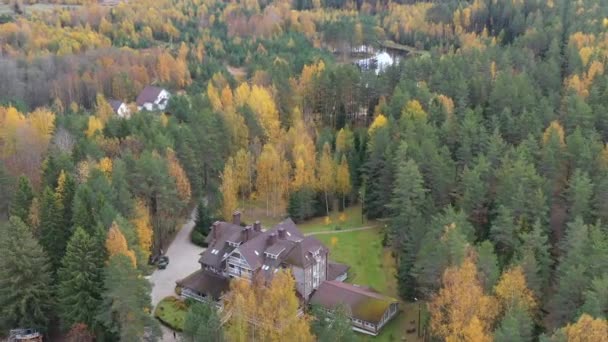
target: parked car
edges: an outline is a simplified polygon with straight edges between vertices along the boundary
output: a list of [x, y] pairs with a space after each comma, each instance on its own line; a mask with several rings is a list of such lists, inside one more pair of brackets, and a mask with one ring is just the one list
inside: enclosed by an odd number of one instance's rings
[[165, 269], [169, 263], [169, 257], [167, 256], [160, 256], [157, 265], [158, 269]]

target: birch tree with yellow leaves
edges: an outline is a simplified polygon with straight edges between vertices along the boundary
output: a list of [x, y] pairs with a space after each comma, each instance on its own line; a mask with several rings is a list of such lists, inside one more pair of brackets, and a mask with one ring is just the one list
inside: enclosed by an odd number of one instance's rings
[[105, 244], [110, 259], [112, 256], [121, 255], [127, 256], [131, 261], [134, 267], [136, 267], [136, 257], [134, 252], [128, 248], [127, 240], [121, 231], [120, 228], [116, 222], [113, 222], [108, 232]]
[[473, 257], [468, 256], [460, 267], [450, 267], [444, 273], [442, 280], [443, 286], [435, 297], [431, 300], [429, 307], [431, 318], [430, 326], [434, 336], [449, 341], [462, 341], [475, 342], [492, 341], [490, 329], [497, 314], [497, 303], [493, 297], [485, 294], [481, 285]]
[[230, 283], [230, 290], [226, 295], [224, 301], [225, 305], [223, 312], [228, 320], [226, 333], [230, 341], [243, 342], [255, 340], [276, 342], [292, 340], [296, 337], [298, 342], [306, 342], [315, 340], [310, 329], [310, 317], [306, 314], [298, 316], [299, 301], [295, 291], [295, 281], [289, 270], [281, 270], [273, 275], [270, 281], [260, 278], [250, 281], [238, 278]]
[[335, 190], [336, 186], [335, 178], [336, 174], [336, 168], [335, 163], [331, 155], [331, 148], [328, 142], [324, 144], [322, 153], [320, 157], [317, 172], [318, 179], [317, 183], [318, 189], [324, 193], [326, 210], [327, 216], [329, 216], [329, 195]]
[[257, 172], [256, 185], [257, 192], [262, 199], [266, 202], [266, 207], [267, 215], [272, 215], [273, 217], [284, 212], [286, 204], [289, 187], [289, 179], [290, 167], [288, 162], [284, 157], [282, 152], [278, 150], [273, 144], [269, 143], [264, 146], [260, 156], [258, 159], [256, 167]]

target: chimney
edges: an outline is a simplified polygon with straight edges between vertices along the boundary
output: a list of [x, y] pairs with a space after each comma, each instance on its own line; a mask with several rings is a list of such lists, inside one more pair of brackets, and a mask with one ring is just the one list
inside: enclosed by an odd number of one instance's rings
[[275, 242], [276, 244], [277, 238], [276, 232], [275, 234], [274, 232], [270, 234], [268, 238], [268, 244], [269, 246], [274, 244]]
[[249, 240], [250, 232], [251, 227], [249, 226], [245, 227], [241, 230], [242, 234], [243, 243], [247, 242]]
[[261, 232], [261, 222], [258, 220], [257, 222], [256, 220], [253, 227], [254, 231], [259, 232]]
[[279, 228], [278, 231], [278, 235], [279, 239], [285, 239], [286, 237], [286, 232], [284, 228]]
[[219, 234], [218, 229], [219, 231], [219, 221], [215, 221], [212, 225], [212, 230], [213, 238], [216, 239], [218, 238]]
[[241, 215], [240, 211], [235, 211], [233, 214], [233, 224], [238, 225], [242, 224], [241, 223]]

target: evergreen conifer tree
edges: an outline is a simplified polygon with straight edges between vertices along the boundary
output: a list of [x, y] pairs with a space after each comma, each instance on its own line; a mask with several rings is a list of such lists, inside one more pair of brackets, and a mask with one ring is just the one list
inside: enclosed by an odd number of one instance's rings
[[45, 329], [50, 319], [51, 311], [53, 303], [51, 267], [48, 257], [42, 248], [35, 239], [30, 230], [19, 217], [13, 216], [7, 224], [0, 225], [0, 249], [2, 253], [0, 260], [0, 328], [4, 331], [17, 327]]
[[59, 315], [65, 327], [70, 327], [77, 323], [83, 323], [90, 327], [94, 325], [96, 313], [100, 303], [103, 265], [103, 256], [96, 247], [96, 241], [87, 234], [82, 228], [78, 227], [69, 241], [58, 272], [58, 287], [57, 294], [59, 305]]
[[16, 193], [11, 203], [9, 212], [10, 216], [15, 216], [21, 219], [22, 222], [27, 222], [32, 201], [34, 197], [33, 191], [30, 182], [28, 178], [24, 176], [20, 176]]

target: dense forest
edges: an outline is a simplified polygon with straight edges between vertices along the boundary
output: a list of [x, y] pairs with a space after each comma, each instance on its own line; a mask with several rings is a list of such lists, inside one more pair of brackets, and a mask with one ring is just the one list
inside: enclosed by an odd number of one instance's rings
[[[160, 329], [151, 314], [148, 258], [167, 247], [181, 221], [198, 205], [199, 220], [191, 239], [201, 245], [213, 219], [227, 219], [246, 203], [259, 203], [268, 217], [290, 217], [299, 222], [361, 203], [365, 218], [386, 220], [384, 243], [396, 259], [400, 299], [427, 301], [429, 339], [440, 341], [608, 341], [608, 98], [608, 2], [603, 0], [427, 0], [143, 0], [107, 3], [84, 0], [49, 1], [44, 10], [33, 10], [33, 2], [7, 1], [0, 14], [0, 337], [14, 327], [31, 327], [76, 341], [158, 340]], [[200, 341], [214, 333], [215, 339], [246, 341], [231, 321], [223, 334], [216, 313], [206, 306], [193, 306], [184, 330], [189, 340]], [[351, 341], [351, 330], [332, 333], [323, 312], [312, 312], [294, 327], [307, 339]], [[165, 112], [136, 111], [134, 101], [145, 85], [160, 85], [173, 93]], [[402, 56], [379, 72], [352, 64], [356, 56], [393, 46]], [[128, 120], [115, 115], [109, 100], [128, 102], [133, 114]], [[279, 276], [276, 287], [293, 286], [293, 281]], [[335, 321], [348, 319], [340, 311]]]

